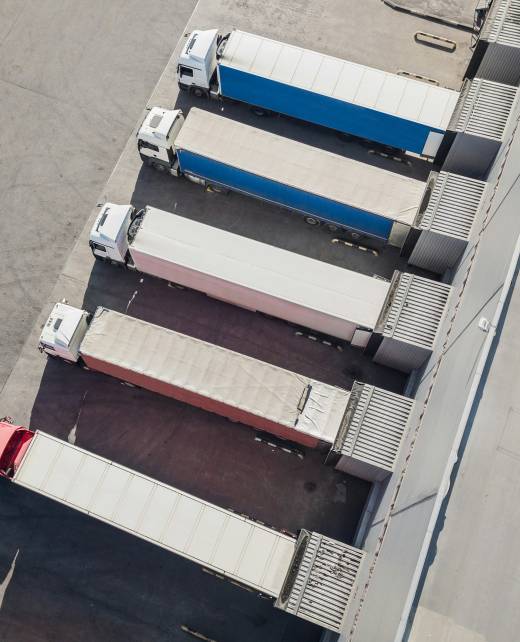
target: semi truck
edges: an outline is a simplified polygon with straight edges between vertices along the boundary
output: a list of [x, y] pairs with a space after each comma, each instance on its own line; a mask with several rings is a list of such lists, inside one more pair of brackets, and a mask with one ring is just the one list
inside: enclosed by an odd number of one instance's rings
[[431, 352], [447, 302], [450, 286], [418, 276], [395, 271], [391, 281], [361, 274], [216, 228], [155, 208], [147, 207], [137, 213], [132, 206], [106, 203], [101, 209], [91, 230], [90, 246], [96, 258], [122, 265], [185, 287], [200, 291], [212, 297], [247, 309], [264, 313], [329, 337], [340, 339], [365, 350], [376, 361], [407, 372], [422, 365]]
[[259, 112], [268, 111], [282, 114], [386, 145], [434, 158], [458, 99], [458, 92], [416, 79], [383, 71], [238, 30], [222, 36], [217, 29], [206, 30], [194, 30], [188, 37], [178, 61], [177, 79], [180, 89], [189, 90], [197, 95], [231, 99], [251, 105]]
[[339, 631], [345, 613], [356, 590], [359, 571], [365, 556], [363, 551], [314, 532], [302, 530], [296, 538], [236, 513], [219, 507], [43, 432], [30, 430], [2, 420], [0, 424], [0, 476], [20, 486], [33, 491], [192, 561], [220, 577], [224, 577], [275, 601], [276, 607], [333, 631]]
[[198, 339], [101, 307], [97, 308], [92, 318], [86, 311], [61, 302], [55, 305], [41, 333], [39, 349], [47, 354], [117, 378], [124, 382], [156, 392], [307, 447], [333, 450], [339, 456], [329, 458], [329, 462], [345, 472], [355, 470], [359, 476], [375, 482], [391, 474], [408, 418], [396, 423], [393, 419], [397, 408], [408, 416], [413, 403], [408, 398], [356, 382], [351, 392]]
[[417, 214], [425, 208], [426, 183], [418, 180], [351, 159], [241, 123], [208, 111], [192, 108], [185, 119], [181, 111], [153, 107], [145, 117], [137, 135], [138, 148], [142, 161], [174, 176], [183, 176], [197, 183], [221, 190], [232, 190], [276, 204], [303, 215], [309, 224], [323, 222], [334, 228], [342, 228], [400, 247]]

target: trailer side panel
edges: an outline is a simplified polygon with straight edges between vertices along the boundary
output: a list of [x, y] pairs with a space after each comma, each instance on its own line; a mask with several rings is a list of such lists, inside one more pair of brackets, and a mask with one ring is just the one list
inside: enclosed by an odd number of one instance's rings
[[376, 69], [234, 29], [231, 34], [218, 65], [221, 93], [225, 96], [347, 133], [418, 153], [434, 154], [446, 128], [458, 96], [457, 92], [425, 82]]
[[353, 229], [365, 234], [388, 240], [394, 222], [412, 226], [423, 199], [425, 187], [424, 182], [259, 129], [204, 110], [192, 108], [175, 140], [175, 147], [182, 172], [292, 209], [296, 211]]
[[229, 511], [221, 509], [209, 503], [37, 430], [13, 481], [21, 485], [211, 569], [216, 572], [273, 597], [278, 595], [287, 572], [296, 543], [292, 538]]
[[81, 354], [86, 366], [147, 389], [274, 434], [310, 447], [316, 447], [320, 441], [333, 442], [348, 402], [349, 393], [336, 387], [328, 385], [250, 357], [104, 308], [98, 308], [81, 346]]
[[349, 342], [358, 327], [373, 329], [389, 290], [389, 284], [382, 280], [363, 275], [197, 222], [154, 208], [147, 208], [141, 227], [130, 245], [130, 253], [138, 270], [204, 292], [213, 297], [252, 310], [256, 310]]
[[190, 174], [204, 179], [209, 182], [295, 210], [305, 215], [314, 216], [322, 221], [350, 228], [355, 231], [387, 241], [390, 235], [393, 222], [389, 219], [313, 194], [267, 178], [250, 173], [209, 158], [180, 149], [178, 153], [179, 163], [183, 173]]
[[253, 105], [362, 138], [375, 141], [401, 149], [421, 154], [432, 131], [444, 135], [442, 130], [400, 118], [328, 96], [323, 95], [301, 88], [254, 75], [222, 64], [219, 68], [220, 83], [222, 94], [229, 98]]

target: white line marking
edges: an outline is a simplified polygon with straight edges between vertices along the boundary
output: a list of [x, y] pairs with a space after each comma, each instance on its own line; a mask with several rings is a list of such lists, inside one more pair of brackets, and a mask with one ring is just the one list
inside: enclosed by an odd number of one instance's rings
[[1, 610], [3, 603], [4, 598], [8, 587], [11, 581], [13, 576], [18, 555], [19, 555], [19, 548], [17, 550], [11, 564], [9, 569], [3, 581], [0, 585], [0, 610]]

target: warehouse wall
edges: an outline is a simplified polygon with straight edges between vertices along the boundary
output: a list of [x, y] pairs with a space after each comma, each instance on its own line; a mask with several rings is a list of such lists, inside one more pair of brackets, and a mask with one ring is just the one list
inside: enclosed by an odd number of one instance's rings
[[491, 320], [496, 309], [520, 229], [517, 198], [512, 189], [518, 179], [518, 168], [520, 164], [520, 131], [515, 128], [520, 115], [520, 107], [516, 106], [504, 144], [491, 170], [489, 181], [497, 190], [489, 190], [478, 217], [470, 243], [453, 277], [454, 290], [435, 350], [428, 363], [411, 384], [418, 401], [396, 472], [382, 492], [380, 501], [367, 530], [364, 546], [369, 553], [355, 599], [349, 610], [341, 639], [366, 642], [392, 641], [398, 629], [404, 604], [420, 558], [421, 550], [437, 500], [441, 500], [447, 490], [439, 486], [455, 462], [457, 432], [474, 377], [477, 363], [487, 334], [477, 326], [481, 316]]

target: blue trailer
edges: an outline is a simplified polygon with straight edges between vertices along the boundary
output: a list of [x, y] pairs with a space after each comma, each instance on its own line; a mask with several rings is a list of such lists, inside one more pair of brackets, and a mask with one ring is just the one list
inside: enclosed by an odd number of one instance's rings
[[218, 35], [218, 30], [192, 31], [183, 49], [177, 69], [178, 84], [183, 89], [189, 89], [195, 93], [226, 97], [380, 143], [427, 156], [434, 157], [441, 142], [458, 98], [458, 92], [414, 79], [372, 68], [237, 30], [224, 37]]
[[184, 175], [194, 181], [244, 193], [288, 208], [304, 215], [309, 222], [323, 222], [376, 238], [394, 245], [401, 246], [420, 209], [425, 191], [425, 183], [261, 130], [204, 110], [192, 108], [184, 121], [180, 111], [153, 108], [147, 116], [138, 133], [138, 144], [142, 159], [162, 169], [166, 166], [173, 173]]

